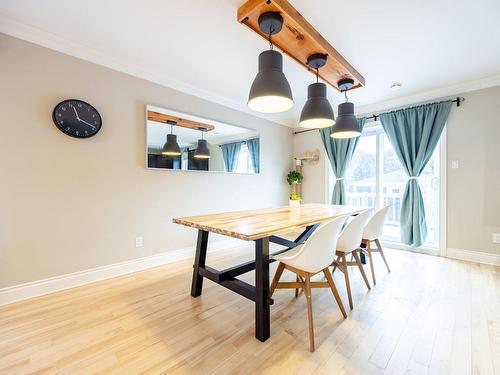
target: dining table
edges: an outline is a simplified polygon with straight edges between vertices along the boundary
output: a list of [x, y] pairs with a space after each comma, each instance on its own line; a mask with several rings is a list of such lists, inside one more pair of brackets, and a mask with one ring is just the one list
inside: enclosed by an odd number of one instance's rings
[[[269, 295], [269, 264], [275, 260], [271, 256], [287, 251], [304, 243], [311, 235], [319, 225], [339, 217], [356, 215], [364, 210], [364, 208], [344, 205], [314, 204], [303, 204], [298, 207], [288, 206], [284, 207], [217, 213], [195, 216], [173, 218], [174, 223], [197, 229], [198, 233], [194, 262], [191, 289], [191, 297], [198, 297], [202, 295], [203, 279], [206, 278], [252, 301], [255, 306], [255, 337], [262, 342], [270, 338], [270, 307], [274, 301]], [[213, 233], [255, 243], [255, 259], [223, 270], [214, 269], [206, 264], [207, 249], [209, 233]], [[249, 284], [236, 277], [255, 270], [255, 285]], [[302, 233], [293, 240], [285, 239], [281, 234], [294, 231]], [[269, 250], [270, 242], [284, 246], [271, 255]]]

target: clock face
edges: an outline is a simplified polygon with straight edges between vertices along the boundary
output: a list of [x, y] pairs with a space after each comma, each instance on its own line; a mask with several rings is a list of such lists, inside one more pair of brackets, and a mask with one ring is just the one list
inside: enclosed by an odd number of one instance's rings
[[100, 115], [94, 107], [87, 103], [80, 100], [72, 99], [60, 102], [53, 110], [53, 120], [56, 125], [61, 131], [70, 136], [78, 138], [87, 138], [96, 134], [100, 129], [102, 124], [102, 120]]

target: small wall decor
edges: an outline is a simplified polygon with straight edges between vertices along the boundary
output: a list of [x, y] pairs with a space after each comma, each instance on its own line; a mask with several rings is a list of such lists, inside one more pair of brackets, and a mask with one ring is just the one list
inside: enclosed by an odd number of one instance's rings
[[90, 104], [78, 99], [68, 99], [57, 104], [53, 110], [52, 117], [57, 128], [67, 135], [77, 138], [88, 138], [97, 134], [101, 128], [102, 124], [102, 119], [98, 111]]

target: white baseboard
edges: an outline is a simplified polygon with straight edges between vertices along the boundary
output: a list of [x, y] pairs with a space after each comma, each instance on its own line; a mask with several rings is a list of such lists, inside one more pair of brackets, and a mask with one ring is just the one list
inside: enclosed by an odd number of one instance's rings
[[495, 254], [478, 251], [474, 251], [462, 249], [452, 248], [447, 248], [447, 252], [446, 257], [451, 258], [474, 262], [500, 266], [500, 254]]
[[439, 256], [461, 260], [492, 265], [500, 266], [500, 254], [495, 254], [478, 251], [464, 250], [466, 249], [448, 248], [446, 250], [446, 255], [440, 253], [439, 249], [424, 247], [419, 247], [417, 248], [390, 241], [381, 241], [382, 246], [385, 247], [395, 249], [402, 250], [430, 255]]
[[440, 254], [438, 249], [424, 246], [418, 247], [409, 246], [398, 242], [396, 242], [385, 240], [381, 240], [381, 244], [383, 248], [384, 247], [400, 250], [401, 250], [418, 253], [437, 256]]
[[[113, 264], [49, 278], [4, 288], [0, 289], [0, 306], [16, 302], [87, 284], [163, 265], [193, 257], [195, 252], [195, 246], [185, 248]], [[242, 245], [246, 242], [235, 239], [224, 239], [209, 243], [209, 251], [212, 252]]]

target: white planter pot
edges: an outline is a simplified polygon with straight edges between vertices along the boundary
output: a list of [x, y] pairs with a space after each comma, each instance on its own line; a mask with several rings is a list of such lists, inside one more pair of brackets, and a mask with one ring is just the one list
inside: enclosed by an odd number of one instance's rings
[[289, 206], [292, 207], [298, 207], [296, 208], [300, 207], [300, 200], [289, 200]]

